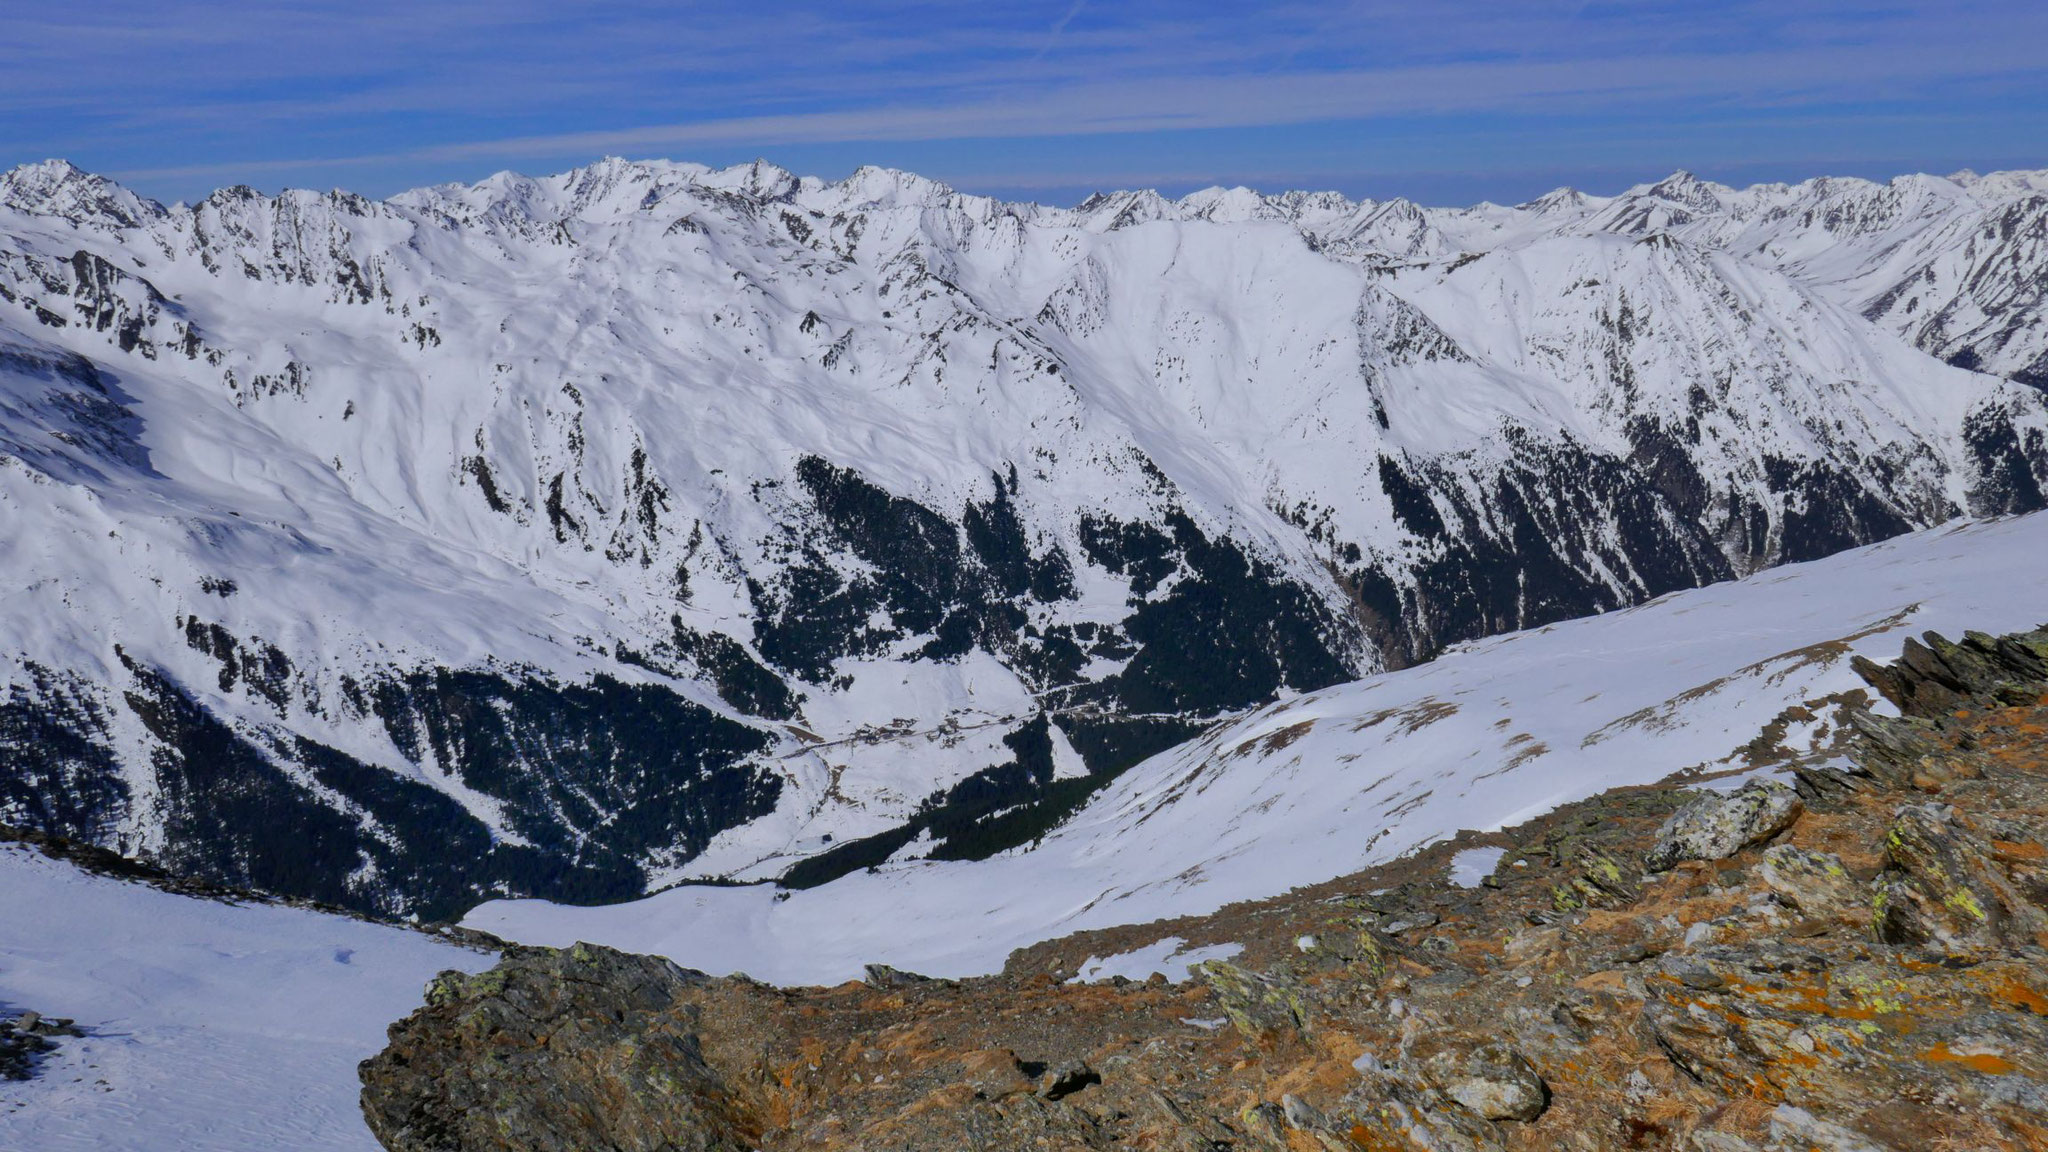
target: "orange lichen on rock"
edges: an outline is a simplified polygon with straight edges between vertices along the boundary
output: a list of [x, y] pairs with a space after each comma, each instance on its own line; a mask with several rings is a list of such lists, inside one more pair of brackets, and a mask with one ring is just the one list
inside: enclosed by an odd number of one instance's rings
[[1997, 1054], [1990, 1052], [1955, 1052], [1945, 1044], [1937, 1044], [1922, 1054], [1921, 1058], [1928, 1061], [1959, 1064], [1983, 1075], [2005, 1075], [2015, 1071], [2016, 1067], [2012, 1062]]

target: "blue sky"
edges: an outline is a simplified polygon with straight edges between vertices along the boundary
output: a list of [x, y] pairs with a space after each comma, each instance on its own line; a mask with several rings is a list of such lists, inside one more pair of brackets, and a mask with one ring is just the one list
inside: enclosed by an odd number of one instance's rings
[[0, 27], [0, 166], [60, 155], [164, 200], [196, 197], [219, 185], [347, 187], [372, 195], [509, 168], [538, 174], [612, 154], [731, 163], [763, 156], [795, 170], [836, 178], [864, 162], [908, 168], [972, 191], [1066, 203], [1101, 187], [1155, 186], [1175, 193], [1213, 183], [1322, 188], [1450, 203], [1523, 200], [1562, 183], [1606, 192], [1683, 167], [1729, 182], [2048, 164], [2048, 4], [2038, 0], [1860, 3], [1831, 0], [1360, 0], [1354, 3], [1229, 4], [1190, 0], [648, 2], [644, 0], [301, 0], [75, 0], [66, 7], [14, 1]]

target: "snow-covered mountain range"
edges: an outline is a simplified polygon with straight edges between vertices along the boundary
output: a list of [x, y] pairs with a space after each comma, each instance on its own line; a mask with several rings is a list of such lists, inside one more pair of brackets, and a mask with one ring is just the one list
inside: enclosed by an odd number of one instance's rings
[[758, 164], [732, 169], [610, 160], [558, 176], [421, 189], [377, 203], [343, 193], [229, 191], [168, 208], [57, 161], [0, 175], [0, 817], [148, 855], [175, 869], [383, 912], [449, 914], [488, 894], [613, 900], [683, 877], [817, 881], [896, 857], [977, 857], [1035, 839], [1125, 769], [1248, 707], [1431, 657], [1450, 643], [1616, 607], [1951, 519], [2041, 507], [2048, 431], [2048, 172], [1724, 188], [1683, 174], [1606, 199], [1561, 190], [1525, 206], [1442, 210], [1323, 194], [1117, 193], [1068, 209], [999, 202], [876, 168], [830, 184]]

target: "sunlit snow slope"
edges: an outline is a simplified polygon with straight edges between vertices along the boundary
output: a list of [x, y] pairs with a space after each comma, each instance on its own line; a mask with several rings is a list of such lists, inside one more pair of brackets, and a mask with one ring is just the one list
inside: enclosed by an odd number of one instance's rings
[[1625, 605], [1950, 520], [2040, 508], [2048, 465], [2042, 392], [2043, 176], [2025, 173], [1729, 189], [1681, 175], [1607, 199], [1562, 191], [1525, 206], [1444, 210], [1321, 194], [1115, 193], [1066, 210], [996, 201], [875, 168], [832, 184], [773, 169], [609, 160], [547, 179], [502, 175], [390, 198], [234, 189], [168, 208], [57, 161], [0, 173], [0, 817], [148, 856], [178, 871], [391, 913], [451, 915], [492, 893], [580, 901], [630, 897], [684, 876], [817, 882], [899, 855], [972, 859], [1032, 841], [1130, 766], [1248, 708], [1430, 657], [1449, 644]]
[[[681, 888], [621, 907], [572, 908], [531, 901], [486, 904], [466, 923], [532, 944], [587, 940], [666, 955], [688, 966], [784, 982], [833, 982], [856, 977], [868, 961], [951, 977], [996, 970], [1011, 949], [1072, 931], [1194, 914], [1339, 876], [1468, 829], [1493, 830], [1613, 786], [1650, 783], [1687, 769], [1740, 770], [1764, 759], [1826, 756], [1829, 695], [1864, 687], [1848, 665], [1853, 654], [1891, 660], [1905, 635], [2029, 629], [2047, 621], [2048, 514], [1955, 525], [1599, 616], [1469, 644], [1428, 664], [1281, 701], [1134, 768], [1038, 846], [981, 862], [892, 864], [793, 895], [770, 888]], [[1791, 722], [1761, 749], [1743, 750], [1787, 710], [1806, 705], [1818, 721]]]
[[383, 1046], [385, 1025], [417, 1007], [425, 982], [445, 968], [481, 971], [496, 959], [413, 932], [290, 907], [230, 904], [167, 893], [138, 883], [88, 874], [18, 844], [0, 849], [0, 1004], [75, 1019], [88, 1035], [63, 1039], [29, 1082], [0, 1082], [0, 1147], [57, 1152], [259, 1152], [378, 1149], [358, 1110], [355, 1065]]

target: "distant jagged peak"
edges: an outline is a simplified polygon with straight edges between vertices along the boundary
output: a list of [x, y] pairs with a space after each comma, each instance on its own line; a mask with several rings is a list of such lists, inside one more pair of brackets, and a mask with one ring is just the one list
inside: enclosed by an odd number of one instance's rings
[[472, 184], [450, 183], [409, 190], [390, 197], [385, 204], [466, 224], [493, 219], [511, 222], [515, 226], [552, 226], [574, 218], [602, 218], [624, 216], [645, 210], [676, 189], [695, 184], [714, 170], [703, 165], [662, 160], [640, 161], [607, 156], [591, 164], [538, 178], [505, 169]]
[[1175, 216], [1174, 204], [1152, 189], [1138, 189], [1094, 194], [1075, 207], [1074, 211], [1085, 227], [1109, 231]]
[[1641, 191], [1642, 195], [1653, 197], [1699, 212], [1713, 212], [1725, 207], [1723, 197], [1735, 194], [1734, 188], [1702, 179], [1688, 170], [1679, 169], [1655, 184]]
[[789, 171], [765, 159], [757, 159], [751, 162], [707, 172], [694, 182], [704, 187], [739, 193], [761, 201], [786, 200], [806, 186], [806, 180], [815, 188], [823, 185], [814, 178], [800, 179]]
[[1822, 175], [1797, 184], [1789, 184], [1781, 182], [1757, 185], [1745, 190], [1752, 193], [1765, 191], [1781, 194], [1787, 194], [1802, 190], [1814, 194], [1825, 196], [1844, 193], [1859, 194], [1882, 187], [1875, 182], [1858, 177], [1845, 177]]
[[1966, 189], [1981, 200], [2004, 200], [2048, 193], [2048, 169], [2026, 169], [2002, 170], [1980, 175], [1965, 168], [1947, 179]]
[[20, 165], [0, 175], [0, 205], [32, 215], [61, 217], [75, 224], [133, 228], [167, 213], [162, 205], [134, 194], [114, 181], [77, 167], [65, 159], [51, 159]]
[[1208, 220], [1223, 223], [1232, 223], [1259, 220], [1285, 220], [1292, 214], [1287, 206], [1242, 185], [1227, 187], [1213, 185], [1182, 196], [1174, 205], [1182, 219]]
[[[555, 219], [572, 217], [601, 219], [627, 217], [647, 210], [679, 190], [718, 183], [743, 185], [772, 178], [752, 171], [766, 162], [717, 170], [699, 164], [662, 160], [631, 160], [609, 155], [596, 162], [539, 180], [538, 185], [545, 193], [545, 202]], [[790, 174], [770, 165], [776, 182], [794, 182]]]
[[63, 158], [47, 158], [41, 161], [23, 163], [0, 175], [0, 184], [10, 189], [57, 186], [76, 180], [94, 180], [102, 179], [80, 168]]
[[1949, 195], [1964, 194], [1967, 190], [1965, 184], [1952, 175], [1944, 176], [1925, 173], [1909, 173], [1892, 177], [1880, 186], [1888, 188], [1924, 190]]
[[842, 180], [830, 186], [857, 204], [928, 204], [962, 195], [945, 183], [903, 170], [873, 165], [862, 165]]
[[246, 202], [262, 201], [266, 198], [261, 192], [249, 185], [240, 183], [216, 188], [199, 201], [199, 205], [219, 207]]
[[1269, 196], [1269, 200], [1297, 216], [1313, 213], [1328, 213], [1335, 214], [1348, 213], [1359, 204], [1342, 193], [1331, 190], [1314, 191], [1302, 190], [1292, 190]]
[[606, 156], [591, 164], [573, 169], [553, 179], [573, 201], [580, 205], [608, 199], [621, 187], [639, 188], [658, 179], [656, 170], [650, 165], [636, 163], [617, 156]]
[[251, 210], [267, 211], [276, 206], [302, 213], [326, 208], [348, 215], [366, 217], [382, 214], [383, 206], [356, 193], [338, 188], [323, 192], [310, 189], [286, 188], [273, 197], [245, 184], [237, 184], [216, 189], [193, 205], [181, 205], [177, 212], [198, 213], [209, 210], [224, 215], [239, 215]]
[[1552, 214], [1570, 212], [1587, 208], [1596, 202], [1583, 191], [1569, 186], [1560, 186], [1534, 199], [1514, 206], [1521, 210], [1537, 214]]
[[1371, 202], [1370, 211], [1363, 214], [1364, 218], [1375, 221], [1398, 221], [1420, 225], [1427, 224], [1427, 211], [1416, 202], [1404, 197], [1396, 197], [1383, 201]]
[[1383, 201], [1363, 200], [1342, 216], [1302, 222], [1305, 229], [1313, 233], [1320, 242], [1352, 257], [1389, 258], [1400, 260], [1432, 260], [1447, 257], [1463, 249], [1438, 227], [1436, 210], [1427, 209], [1406, 198], [1398, 197]]
[[411, 189], [389, 197], [385, 203], [402, 209], [464, 221], [471, 221], [494, 213], [538, 217], [548, 196], [542, 181], [510, 170], [501, 170], [471, 184], [452, 182]]
[[1782, 191], [1781, 199], [1813, 202], [1840, 202], [1885, 198], [1902, 201], [1918, 198], [1945, 201], [1968, 200], [1970, 193], [1952, 178], [1922, 173], [1895, 176], [1883, 182], [1859, 177], [1825, 176], [1811, 178], [1796, 184], [1775, 186]]

